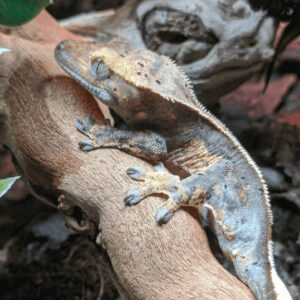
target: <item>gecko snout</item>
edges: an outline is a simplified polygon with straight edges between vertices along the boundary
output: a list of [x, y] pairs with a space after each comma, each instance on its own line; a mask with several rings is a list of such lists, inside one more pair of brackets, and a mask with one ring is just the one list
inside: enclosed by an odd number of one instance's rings
[[67, 48], [66, 45], [68, 41], [61, 41], [56, 47], [54, 52], [55, 58], [59, 65], [61, 65], [63, 68], [66, 65], [69, 60], [69, 56], [66, 50], [68, 50], [68, 46]]
[[65, 41], [60, 42], [56, 47], [55, 50], [55, 55], [56, 59], [60, 54], [61, 52], [65, 47]]

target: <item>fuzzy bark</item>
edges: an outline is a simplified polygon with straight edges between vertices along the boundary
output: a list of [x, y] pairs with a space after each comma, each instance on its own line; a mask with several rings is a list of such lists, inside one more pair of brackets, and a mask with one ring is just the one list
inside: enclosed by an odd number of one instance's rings
[[[167, 225], [160, 226], [155, 223], [154, 215], [157, 208], [163, 200], [158, 197], [150, 197], [135, 207], [126, 207], [122, 199], [126, 192], [139, 183], [131, 181], [126, 175], [126, 169], [131, 166], [138, 166], [150, 170], [152, 166], [141, 160], [114, 149], [101, 149], [87, 153], [80, 151], [78, 141], [84, 137], [75, 129], [75, 117], [84, 117], [90, 112], [99, 122], [103, 122], [103, 116], [95, 99], [71, 79], [56, 65], [53, 55], [54, 47], [58, 41], [68, 38], [78, 38], [63, 30], [47, 13], [43, 12], [34, 21], [17, 30], [1, 30], [0, 39], [0, 46], [13, 50], [0, 55], [1, 72], [0, 77], [0, 142], [10, 149], [22, 173], [34, 187], [48, 195], [63, 195], [75, 206], [79, 206], [101, 233], [113, 271], [116, 283], [124, 299], [254, 299], [248, 288], [242, 283], [231, 275], [219, 264], [210, 251], [205, 233], [195, 215], [190, 211], [180, 210]], [[46, 34], [44, 25], [49, 28]]]
[[253, 11], [248, 0], [176, 0], [130, 0], [113, 14], [108, 11], [106, 13], [88, 14], [63, 21], [63, 25], [73, 32], [95, 38], [102, 33], [108, 33], [123, 37], [139, 47], [146, 48], [159, 54], [165, 55], [174, 60], [189, 77], [196, 93], [201, 102], [207, 106], [211, 106], [217, 102], [219, 98], [231, 92], [259, 71], [265, 63], [271, 60], [273, 55], [272, 44], [276, 28], [275, 21], [262, 12]]

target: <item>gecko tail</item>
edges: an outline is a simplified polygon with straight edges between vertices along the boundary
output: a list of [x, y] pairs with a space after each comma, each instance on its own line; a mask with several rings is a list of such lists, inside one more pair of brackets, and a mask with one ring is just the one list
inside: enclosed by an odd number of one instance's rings
[[272, 270], [272, 277], [275, 288], [275, 293], [277, 296], [276, 300], [293, 300], [290, 294], [285, 285], [278, 275], [274, 268]]

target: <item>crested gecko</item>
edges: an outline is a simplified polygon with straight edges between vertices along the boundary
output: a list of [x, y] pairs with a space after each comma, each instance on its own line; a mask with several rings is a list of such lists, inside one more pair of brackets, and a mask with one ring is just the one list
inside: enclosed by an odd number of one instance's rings
[[[289, 300], [291, 296], [275, 270], [273, 259], [271, 234], [272, 218], [268, 190], [260, 170], [247, 152], [226, 126], [209, 112], [197, 99], [185, 74], [168, 58], [137, 47], [121, 38], [109, 38], [104, 42], [74, 41], [63, 41], [56, 47], [55, 56], [58, 63], [67, 73], [125, 121], [127, 127], [118, 129], [107, 123], [98, 126], [90, 115], [84, 120], [77, 118], [77, 129], [90, 138], [79, 142], [80, 148], [85, 151], [103, 147], [115, 147], [156, 164], [155, 171], [147, 172], [143, 168], [132, 167], [127, 170], [127, 175], [133, 179], [145, 182], [141, 188], [134, 188], [128, 192], [124, 199], [127, 204], [132, 205], [155, 193], [163, 193], [169, 197], [156, 212], [156, 221], [165, 224], [181, 206], [192, 206], [197, 207], [201, 216], [211, 227], [225, 256], [233, 265], [239, 278], [249, 287], [258, 300]], [[166, 172], [165, 167], [172, 173]]]

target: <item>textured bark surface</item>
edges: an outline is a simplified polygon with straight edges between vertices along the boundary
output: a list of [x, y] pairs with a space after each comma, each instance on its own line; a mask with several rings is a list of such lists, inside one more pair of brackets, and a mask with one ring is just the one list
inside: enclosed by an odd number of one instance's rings
[[261, 11], [254, 11], [249, 4], [248, 0], [162, 0], [132, 0], [127, 3], [111, 17], [102, 14], [82, 16], [64, 24], [68, 28], [76, 32], [95, 37], [100, 32], [109, 33], [124, 37], [140, 47], [147, 48], [160, 54], [167, 55], [177, 62], [193, 83], [195, 91], [204, 104], [211, 105], [220, 97], [232, 91], [261, 69], [264, 63], [270, 60], [273, 54], [272, 43], [275, 32], [275, 25], [273, 20]]
[[[162, 200], [157, 197], [151, 197], [135, 207], [126, 207], [122, 199], [127, 190], [137, 183], [126, 178], [126, 169], [130, 166], [139, 166], [148, 169], [153, 167], [143, 161], [113, 149], [103, 149], [86, 153], [79, 150], [78, 141], [84, 137], [75, 129], [75, 120], [77, 116], [84, 117], [90, 112], [99, 122], [103, 121], [102, 113], [94, 98], [64, 74], [56, 64], [53, 57], [53, 51], [57, 41], [69, 38], [77, 38], [60, 28], [56, 22], [43, 12], [38, 18], [20, 29], [0, 34], [0, 47], [8, 48], [13, 51], [1, 54], [0, 59], [1, 68], [0, 85], [0, 142], [10, 149], [23, 175], [39, 190], [55, 197], [62, 194], [75, 206], [79, 206], [87, 216], [100, 230], [115, 276], [115, 280], [124, 299], [254, 299], [247, 287], [231, 275], [216, 261], [209, 248], [205, 233], [194, 214], [181, 209], [167, 225], [160, 226], [155, 223], [154, 214]], [[45, 25], [49, 26], [47, 32], [38, 31]]]

